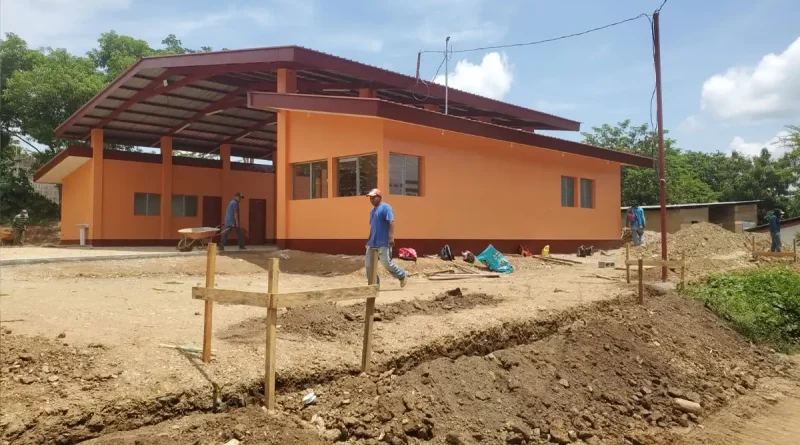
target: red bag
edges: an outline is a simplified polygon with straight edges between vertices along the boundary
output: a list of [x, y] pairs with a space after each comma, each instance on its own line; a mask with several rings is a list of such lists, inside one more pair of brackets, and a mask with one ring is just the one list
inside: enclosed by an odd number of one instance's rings
[[416, 262], [417, 258], [417, 252], [412, 248], [400, 248], [398, 251], [398, 257], [401, 259], [412, 261]]
[[532, 254], [525, 246], [521, 245], [519, 245], [518, 252], [521, 256], [526, 257], [530, 257], [533, 255]]

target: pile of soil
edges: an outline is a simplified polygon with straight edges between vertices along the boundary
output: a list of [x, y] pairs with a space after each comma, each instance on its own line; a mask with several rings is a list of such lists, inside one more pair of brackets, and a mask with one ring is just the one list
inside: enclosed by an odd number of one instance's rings
[[[25, 245], [29, 246], [34, 245], [42, 246], [43, 245], [58, 245], [60, 242], [60, 223], [41, 226], [27, 226]], [[9, 226], [0, 226], [0, 233], [13, 233], [13, 229]]]
[[[642, 307], [628, 302], [590, 306], [579, 320], [563, 325], [556, 333], [534, 343], [500, 350], [484, 356], [441, 357], [421, 364], [403, 373], [394, 369], [369, 375], [349, 376], [312, 388], [317, 398], [310, 406], [301, 401], [310, 389], [279, 394], [276, 418], [260, 412], [254, 405], [221, 416], [197, 415], [136, 431], [104, 436], [93, 443], [168, 443], [169, 439], [183, 443], [220, 444], [232, 436], [246, 443], [316, 444], [343, 441], [360, 444], [410, 444], [423, 443], [452, 444], [505, 443], [509, 444], [582, 443], [674, 444], [685, 427], [691, 428], [734, 399], [753, 390], [764, 377], [800, 378], [796, 363], [787, 358], [750, 344], [698, 303], [678, 296], [650, 297]], [[266, 438], [268, 426], [282, 425]]]
[[[702, 222], [684, 228], [673, 234], [667, 235], [669, 258], [678, 260], [684, 252], [687, 264], [687, 278], [691, 280], [703, 279], [711, 274], [753, 267], [752, 256], [752, 243], [755, 238], [756, 251], [769, 251], [771, 241], [768, 234], [734, 233], [714, 224]], [[631, 258], [659, 259], [661, 255], [661, 244], [660, 233], [647, 231], [645, 237], [645, 247], [641, 249], [631, 249]], [[660, 268], [648, 269], [646, 276], [647, 280], [660, 278]], [[678, 280], [678, 273], [670, 275], [670, 279]], [[787, 244], [783, 248], [791, 250], [791, 245]]]
[[[69, 345], [64, 334], [53, 340], [40, 337], [29, 337], [13, 334], [10, 329], [4, 328], [0, 334], [0, 391], [3, 407], [22, 406], [28, 412], [41, 412], [42, 417], [54, 415], [80, 418], [84, 417], [84, 413], [73, 413], [59, 412], [49, 406], [51, 402], [60, 398], [65, 398], [72, 394], [100, 389], [117, 379], [123, 371], [119, 369], [102, 369], [96, 364], [104, 354], [105, 348], [100, 344], [92, 344], [86, 349], [77, 349]], [[0, 437], [12, 441], [27, 430], [32, 425], [27, 425], [6, 410], [0, 418]]]
[[[302, 336], [329, 341], [363, 335], [365, 307], [365, 303], [343, 306], [332, 303], [288, 309], [279, 314], [278, 325], [279, 332], [298, 334]], [[417, 300], [375, 305], [374, 322], [391, 322], [398, 318], [416, 315], [437, 315], [469, 309], [479, 306], [495, 306], [502, 300], [483, 293], [462, 294], [460, 287], [438, 295], [434, 300]], [[233, 343], [263, 344], [266, 333], [266, 325], [263, 317], [256, 317], [228, 327], [222, 332], [217, 333], [217, 337]]]

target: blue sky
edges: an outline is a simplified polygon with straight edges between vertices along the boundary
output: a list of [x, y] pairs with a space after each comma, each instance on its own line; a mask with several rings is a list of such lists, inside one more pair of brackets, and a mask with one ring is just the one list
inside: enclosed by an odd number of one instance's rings
[[[156, 47], [166, 34], [175, 33], [188, 47], [240, 48], [292, 44], [303, 45], [413, 75], [418, 49], [442, 49], [445, 36], [451, 35], [455, 50], [485, 46], [538, 40], [588, 29], [656, 9], [662, 0], [505, 0], [501, 2], [489, 0], [308, 0], [169, 1], [157, 0], [2, 0], [1, 32], [17, 32], [33, 46], [63, 47], [80, 54], [90, 49], [100, 33], [111, 29], [146, 40]], [[665, 126], [684, 149], [707, 151], [738, 149], [751, 154], [771, 142], [787, 124], [800, 124], [800, 31], [796, 19], [800, 14], [800, 2], [793, 0], [669, 0], [662, 12], [662, 38]], [[649, 103], [654, 81], [648, 23], [642, 19], [603, 31], [550, 44], [501, 50], [494, 54], [483, 52], [455, 54], [450, 66], [450, 84], [513, 103], [581, 121], [583, 130], [629, 118], [636, 123], [650, 122]], [[431, 54], [423, 59], [422, 74], [432, 79], [441, 58]], [[557, 136], [580, 140], [581, 135], [559, 132]]]

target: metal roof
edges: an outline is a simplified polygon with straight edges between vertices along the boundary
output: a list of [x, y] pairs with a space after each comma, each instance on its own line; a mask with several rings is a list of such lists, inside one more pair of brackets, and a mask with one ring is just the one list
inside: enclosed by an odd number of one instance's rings
[[[420, 107], [444, 104], [444, 86], [424, 83], [413, 77], [298, 46], [287, 46], [142, 58], [57, 128], [56, 135], [66, 139], [87, 140], [92, 128], [104, 128], [104, 142], [143, 146], [158, 146], [161, 136], [172, 136], [174, 149], [201, 152], [212, 152], [221, 144], [231, 143], [233, 156], [254, 157], [268, 157], [276, 145], [275, 115], [272, 111], [247, 109], [246, 96], [249, 91], [276, 91], [278, 68], [296, 70], [298, 93], [350, 97], [359, 96], [359, 89], [372, 89], [378, 99]], [[450, 88], [449, 94], [449, 114], [470, 119], [479, 119], [507, 127], [528, 130], [560, 130], [577, 131], [581, 128], [578, 122]]]
[[[672, 204], [666, 206], [667, 209], [697, 208], [706, 207], [713, 207], [737, 205], [756, 204], [762, 201], [760, 200], [752, 200], [748, 201], [739, 201], [723, 202], [701, 203]], [[647, 205], [645, 206], [640, 206], [641, 209], [646, 210], [656, 210], [660, 209], [660, 205]], [[625, 211], [631, 206], [622, 206], [620, 210]]]
[[386, 119], [476, 136], [528, 146], [533, 146], [556, 151], [601, 159], [617, 163], [650, 168], [653, 164], [653, 159], [648, 157], [533, 133], [490, 123], [472, 121], [463, 117], [449, 115], [375, 98], [347, 97], [259, 92], [249, 92], [248, 97], [248, 106], [255, 109], [289, 110], [322, 113], [333, 113]]

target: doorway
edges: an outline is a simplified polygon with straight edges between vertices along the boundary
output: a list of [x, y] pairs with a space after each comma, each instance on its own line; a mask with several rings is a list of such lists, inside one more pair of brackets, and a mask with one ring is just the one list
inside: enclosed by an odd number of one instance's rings
[[248, 226], [251, 244], [261, 245], [266, 243], [266, 208], [267, 204], [265, 199], [249, 199], [249, 226]]
[[202, 205], [202, 227], [216, 227], [222, 224], [222, 201], [221, 197], [215, 196], [203, 196]]

